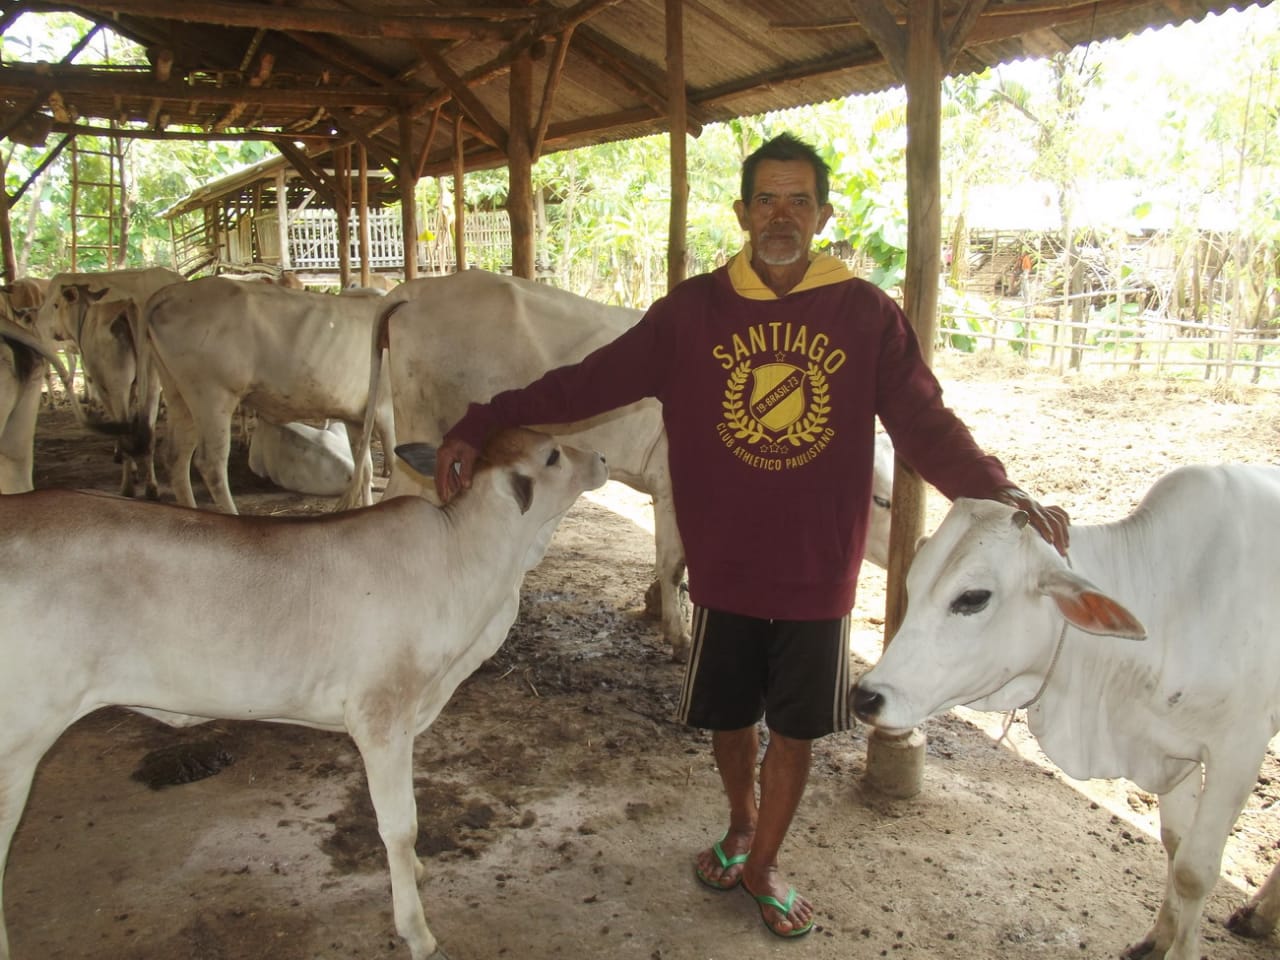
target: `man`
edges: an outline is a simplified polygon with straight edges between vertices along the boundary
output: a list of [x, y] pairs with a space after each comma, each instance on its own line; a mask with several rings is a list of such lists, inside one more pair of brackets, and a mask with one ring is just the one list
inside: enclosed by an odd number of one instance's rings
[[[851, 275], [840, 261], [809, 250], [830, 215], [827, 166], [810, 146], [786, 134], [765, 143], [744, 162], [741, 197], [734, 209], [750, 243], [724, 267], [681, 283], [649, 310], [637, 325], [577, 364], [553, 370], [525, 389], [501, 392], [487, 404], [472, 404], [438, 450], [436, 485], [444, 502], [467, 485], [482, 441], [499, 426], [574, 422], [650, 395], [662, 401], [678, 526], [686, 549], [694, 636], [679, 709], [683, 722], [712, 730], [713, 753], [728, 800], [728, 827], [723, 837], [696, 857], [695, 876], [717, 891], [743, 886], [759, 905], [765, 926], [778, 937], [800, 937], [813, 927], [814, 907], [779, 876], [778, 854], [808, 780], [813, 739], [848, 727], [848, 624], [868, 524], [876, 415], [891, 434], [898, 455], [947, 495], [1000, 499], [1027, 511], [1037, 530], [1063, 551], [1068, 518], [1059, 508], [1042, 508], [1010, 482], [998, 460], [983, 454], [959, 419], [946, 406], [903, 312], [880, 289]], [[764, 717], [769, 733], [756, 795], [758, 721]]]

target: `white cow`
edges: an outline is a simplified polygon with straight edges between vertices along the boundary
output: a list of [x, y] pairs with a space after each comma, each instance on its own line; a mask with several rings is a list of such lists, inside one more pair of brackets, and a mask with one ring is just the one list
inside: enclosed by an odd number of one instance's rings
[[[432, 722], [461, 682], [499, 648], [517, 614], [522, 576], [540, 560], [559, 521], [582, 492], [603, 485], [608, 473], [602, 458], [525, 429], [495, 436], [472, 488], [443, 510], [417, 497], [388, 500], [368, 509], [306, 518], [236, 517], [69, 491], [44, 491], [0, 500], [0, 721], [0, 876], [37, 764], [69, 724], [104, 705], [122, 705], [179, 727], [215, 718], [270, 720], [350, 733], [361, 754], [390, 870], [395, 925], [414, 960], [426, 960], [437, 950], [415, 885], [424, 870], [414, 853], [417, 825], [413, 764], [413, 738]], [[10, 958], [0, 919], [0, 960]], [[164, 585], [139, 598], [138, 584]], [[85, 585], [69, 597], [65, 584]]]
[[[134, 338], [139, 306], [129, 298], [106, 300], [106, 290], [92, 290], [88, 284], [71, 284], [63, 287], [60, 295], [70, 308], [67, 320], [72, 326], [74, 340], [80, 347], [86, 380], [92, 394], [101, 406], [107, 423], [126, 424], [140, 418], [153, 427], [158, 418], [160, 397], [157, 380], [151, 391], [138, 382], [138, 352]], [[122, 448], [120, 458], [122, 465], [120, 496], [134, 497], [136, 478], [143, 477], [146, 498], [158, 499], [158, 486], [153, 457], [150, 450], [134, 452]]]
[[[293, 290], [270, 284], [248, 284], [211, 276], [164, 289], [150, 299], [142, 317], [139, 343], [145, 338], [148, 347], [141, 352], [142, 363], [156, 365], [167, 401], [171, 446], [171, 481], [179, 504], [195, 507], [190, 475], [192, 456], [219, 510], [237, 513], [227, 480], [232, 418], [241, 402], [275, 422], [333, 419], [344, 421], [357, 445], [369, 397], [369, 348], [381, 296], [342, 296]], [[386, 451], [394, 449], [395, 438], [389, 389], [383, 389], [374, 421]], [[367, 455], [355, 475], [360, 505], [371, 503], [372, 462]], [[143, 430], [135, 439], [135, 446], [152, 440]]]
[[285, 489], [317, 496], [339, 496], [347, 490], [355, 474], [352, 450], [345, 425], [340, 421], [329, 421], [323, 428], [297, 422], [277, 424], [259, 415], [256, 419], [249, 445], [248, 464], [253, 472]]
[[78, 284], [86, 284], [96, 291], [104, 291], [109, 299], [131, 299], [140, 306], [156, 291], [171, 284], [185, 282], [181, 274], [163, 267], [142, 268], [92, 272], [65, 272], [56, 274], [49, 280], [48, 291], [37, 315], [37, 328], [46, 339], [74, 338], [74, 322], [71, 303], [67, 302], [61, 295], [64, 288]]
[[[94, 272], [67, 272], [56, 274], [50, 279], [48, 293], [37, 315], [36, 328], [43, 338], [71, 342], [81, 355], [86, 372], [86, 380], [91, 381], [121, 361], [120, 344], [116, 337], [105, 337], [87, 346], [80, 343], [80, 322], [87, 305], [82, 292], [87, 288], [106, 300], [130, 301], [140, 309], [154, 292], [172, 284], [185, 282], [181, 274], [163, 267]], [[153, 433], [159, 412], [160, 392], [158, 382], [147, 383], [147, 401], [131, 396], [133, 376], [124, 371], [113, 371], [110, 376], [110, 388], [98, 387], [107, 410], [132, 410], [146, 422], [148, 431]], [[132, 488], [132, 477], [135, 472], [146, 477], [146, 495], [153, 498], [158, 495], [152, 450], [130, 450], [128, 442], [121, 442], [119, 452], [133, 459], [132, 468], [127, 462], [123, 468], [122, 491]], [[106, 345], [106, 356], [92, 356], [96, 345]], [[130, 362], [136, 366], [136, 355]]]
[[0, 494], [22, 493], [33, 489], [33, 442], [46, 364], [52, 365], [62, 379], [77, 415], [83, 418], [75, 397], [70, 377], [52, 346], [44, 342], [37, 334], [6, 319], [0, 318]]
[[[388, 363], [396, 426], [407, 434], [437, 443], [473, 401], [482, 401], [503, 390], [527, 384], [551, 368], [579, 360], [638, 322], [643, 311], [602, 304], [543, 283], [470, 269], [454, 275], [403, 282], [382, 303], [389, 345]], [[676, 660], [686, 659], [690, 640], [682, 593], [684, 552], [675, 521], [667, 459], [667, 443], [659, 401], [648, 399], [579, 423], [559, 426], [555, 432], [570, 442], [600, 450], [609, 461], [611, 477], [654, 498], [656, 577], [663, 633]], [[886, 567], [888, 559], [889, 500], [892, 486], [892, 449], [886, 437], [878, 449], [867, 559]], [[434, 499], [434, 490], [394, 464], [384, 497], [422, 493]]]
[[[1260, 466], [1182, 467], [1159, 480], [1132, 515], [1109, 525], [1071, 527], [1069, 564], [1027, 526], [1027, 515], [995, 502], [958, 499], [940, 527], [916, 555], [907, 576], [908, 605], [904, 621], [879, 662], [859, 680], [853, 695], [859, 717], [888, 730], [906, 730], [959, 703], [984, 711], [1028, 707], [1029, 725], [1048, 757], [1077, 779], [1125, 777], [1160, 797], [1161, 837], [1169, 859], [1165, 898], [1154, 926], [1124, 956], [1200, 960], [1200, 926], [1205, 902], [1218, 877], [1224, 844], [1253, 787], [1270, 738], [1280, 729], [1280, 589], [1280, 469]], [[1229, 923], [1239, 933], [1264, 937], [1280, 919], [1280, 864], [1253, 898]]]

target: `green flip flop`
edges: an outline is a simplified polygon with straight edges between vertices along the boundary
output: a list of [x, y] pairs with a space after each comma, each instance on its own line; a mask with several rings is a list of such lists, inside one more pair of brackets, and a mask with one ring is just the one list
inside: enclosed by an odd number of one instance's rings
[[[700, 882], [711, 889], [719, 891], [728, 891], [734, 889], [741, 881], [741, 871], [732, 878], [731, 882], [723, 883], [723, 876], [718, 880], [707, 875], [700, 867], [695, 864], [695, 875]], [[726, 855], [721, 845], [727, 834], [712, 845], [711, 849], [723, 870], [746, 863], [749, 855], [744, 853], [730, 857]]]
[[756, 895], [743, 884], [743, 889], [753, 898], [760, 907], [761, 918], [767, 929], [776, 936], [785, 939], [791, 939], [801, 937], [811, 932], [815, 923], [812, 918], [803, 926], [784, 932], [778, 930], [765, 914], [765, 908], [770, 907], [780, 912], [784, 918], [788, 917], [797, 896], [797, 892], [794, 887], [789, 888], [785, 902], [767, 894]]

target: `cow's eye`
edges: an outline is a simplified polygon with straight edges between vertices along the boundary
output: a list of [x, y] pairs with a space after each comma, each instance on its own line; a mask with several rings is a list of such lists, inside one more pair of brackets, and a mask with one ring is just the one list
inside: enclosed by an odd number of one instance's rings
[[963, 615], [973, 615], [983, 610], [987, 605], [991, 597], [991, 590], [974, 589], [963, 591], [952, 603], [950, 609], [952, 613]]
[[546, 461], [546, 466], [553, 466], [559, 461], [561, 454], [560, 448], [556, 447], [551, 450]]
[[890, 509], [891, 503], [889, 499], [879, 496], [873, 495], [873, 501], [876, 506], [882, 509]]

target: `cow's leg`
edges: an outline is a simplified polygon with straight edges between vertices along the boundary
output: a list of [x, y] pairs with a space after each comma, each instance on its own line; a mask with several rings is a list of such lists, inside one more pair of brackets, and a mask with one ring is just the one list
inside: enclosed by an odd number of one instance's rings
[[1233, 912], [1226, 924], [1227, 928], [1238, 935], [1256, 939], [1263, 939], [1280, 925], [1280, 862], [1277, 863], [1271, 874], [1247, 904]]
[[168, 397], [168, 432], [167, 437], [169, 474], [176, 501], [179, 505], [194, 508], [196, 503], [191, 481], [192, 460], [197, 444], [195, 426], [188, 407], [175, 390], [165, 389]]
[[226, 397], [220, 402], [215, 401], [207, 404], [199, 398], [189, 398], [189, 403], [199, 439], [195, 453], [195, 463], [217, 508], [224, 513], [233, 514], [238, 513], [229, 488], [228, 468], [231, 440], [231, 427], [237, 403], [234, 398]]
[[159, 500], [158, 483], [155, 464], [156, 429], [158, 421], [162, 390], [160, 386], [158, 376], [153, 372], [153, 382], [147, 398], [147, 407], [142, 413], [147, 424], [150, 441], [144, 454], [137, 458], [136, 463], [139, 471], [145, 478], [145, 497], [150, 500]]
[[384, 714], [380, 730], [353, 729], [352, 734], [363, 758], [370, 793], [389, 866], [396, 930], [409, 947], [412, 960], [426, 960], [436, 951], [436, 942], [427, 925], [417, 884], [425, 871], [414, 850], [418, 831], [416, 803], [413, 788], [412, 750], [413, 746], [412, 718], [394, 717], [389, 725]]
[[27, 492], [33, 489], [33, 447], [34, 435], [41, 399], [41, 389], [38, 381], [30, 381], [21, 386], [0, 431], [0, 493], [6, 494]]
[[0, 494], [8, 494], [28, 492], [32, 489], [31, 476], [32, 472], [29, 466], [16, 461], [0, 452]]
[[1121, 956], [1126, 960], [1139, 960], [1143, 958], [1163, 958], [1174, 939], [1178, 916], [1179, 900], [1174, 884], [1174, 863], [1181, 843], [1192, 827], [1201, 788], [1201, 768], [1197, 764], [1192, 772], [1171, 790], [1159, 796], [1160, 836], [1166, 855], [1166, 877], [1164, 897], [1156, 921], [1143, 938], [1126, 949]]
[[21, 818], [29, 793], [35, 770], [44, 749], [33, 751], [29, 745], [23, 752], [5, 755], [0, 776], [0, 960], [9, 960], [10, 954], [3, 908], [3, 879], [13, 836]]
[[672, 660], [683, 663], [688, 659], [691, 642], [688, 623], [688, 601], [683, 582], [685, 563], [683, 546], [675, 519], [675, 512], [669, 494], [655, 493], [654, 500], [656, 570], [661, 606], [662, 629], [664, 638], [670, 643]]
[[1229, 748], [1215, 752], [1205, 764], [1204, 785], [1190, 829], [1179, 844], [1172, 863], [1172, 892], [1179, 900], [1174, 938], [1166, 955], [1167, 960], [1200, 960], [1200, 928], [1205, 903], [1220, 875], [1223, 851], [1228, 837], [1255, 784], [1266, 747], [1266, 737], [1260, 745], [1249, 743], [1248, 734], [1240, 730]]
[[126, 455], [120, 455], [118, 458], [121, 465], [121, 475], [120, 496], [132, 499], [135, 493], [134, 477], [135, 473], [135, 466], [133, 458]]

